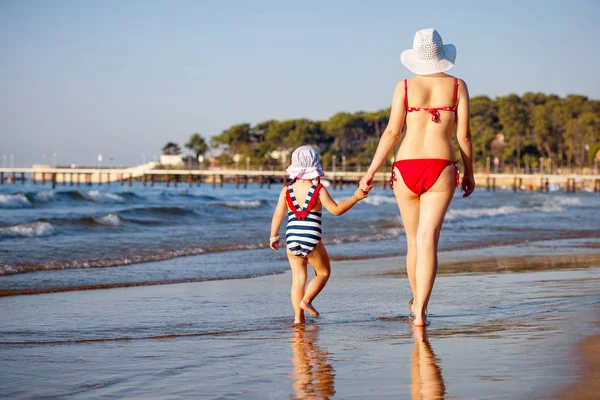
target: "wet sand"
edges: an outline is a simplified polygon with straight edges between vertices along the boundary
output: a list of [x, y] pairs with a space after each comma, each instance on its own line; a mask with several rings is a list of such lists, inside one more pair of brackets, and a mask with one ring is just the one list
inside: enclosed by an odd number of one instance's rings
[[577, 347], [576, 364], [575, 368], [578, 370], [579, 378], [576, 382], [568, 385], [560, 390], [555, 397], [558, 400], [569, 400], [573, 399], [582, 400], [597, 400], [600, 392], [600, 335], [596, 335], [582, 341]]
[[[415, 330], [407, 319], [410, 292], [398, 258], [334, 262], [331, 282], [314, 304], [323, 315], [300, 327], [291, 327], [292, 311], [289, 302], [289, 273], [259, 278], [4, 297], [0, 299], [0, 393], [9, 398], [220, 398], [269, 399], [292, 398], [411, 398], [415, 399], [458, 398], [464, 399], [549, 398], [561, 388], [581, 379], [597, 379], [576, 355], [577, 344], [600, 332], [597, 310], [600, 299], [600, 266], [598, 249], [569, 242], [538, 242], [514, 247], [444, 253], [430, 309], [431, 325], [425, 330]], [[583, 342], [585, 353], [598, 354], [598, 339]]]

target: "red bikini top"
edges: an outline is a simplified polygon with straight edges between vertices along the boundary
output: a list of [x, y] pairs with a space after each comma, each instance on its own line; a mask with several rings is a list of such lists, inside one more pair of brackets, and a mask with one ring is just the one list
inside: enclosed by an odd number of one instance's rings
[[423, 107], [408, 107], [408, 96], [407, 79], [404, 80], [405, 84], [405, 107], [407, 112], [422, 111], [427, 111], [431, 114], [433, 122], [438, 122], [439, 118], [439, 111], [444, 111], [457, 112], [457, 96], [459, 83], [458, 78], [455, 78], [453, 101], [454, 105], [450, 106], [438, 107], [427, 108]]

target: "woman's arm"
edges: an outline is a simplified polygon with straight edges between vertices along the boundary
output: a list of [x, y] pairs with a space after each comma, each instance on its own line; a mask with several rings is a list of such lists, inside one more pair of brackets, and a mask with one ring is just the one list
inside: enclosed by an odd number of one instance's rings
[[465, 82], [460, 80], [458, 96], [458, 103], [456, 120], [457, 126], [456, 133], [462, 160], [464, 167], [464, 172], [461, 186], [464, 192], [463, 197], [467, 197], [475, 190], [475, 183], [473, 175], [472, 150], [472, 146], [470, 126], [470, 100], [467, 86]]
[[406, 111], [404, 101], [405, 98], [404, 81], [399, 81], [394, 92], [389, 121], [381, 137], [375, 154], [367, 172], [359, 184], [361, 189], [368, 192], [373, 189], [373, 179], [375, 174], [384, 162], [395, 145], [400, 140], [405, 119]]
[[351, 197], [343, 201], [339, 204], [336, 203], [325, 188], [322, 188], [319, 193], [319, 198], [324, 208], [332, 214], [336, 216], [342, 215], [350, 209], [355, 205], [361, 200], [367, 197], [368, 193], [358, 188], [355, 192]]
[[[277, 237], [282, 223], [285, 216], [286, 208], [287, 208], [285, 199], [286, 189], [285, 186], [281, 191], [279, 197], [272, 219], [271, 229], [270, 233], [270, 237], [273, 238]], [[274, 250], [278, 250], [280, 240], [276, 240], [270, 243], [270, 247]]]

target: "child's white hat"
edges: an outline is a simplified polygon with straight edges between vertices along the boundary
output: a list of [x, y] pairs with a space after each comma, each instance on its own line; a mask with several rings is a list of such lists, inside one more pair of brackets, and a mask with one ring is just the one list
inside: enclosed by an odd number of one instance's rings
[[292, 154], [292, 163], [286, 170], [290, 177], [290, 179], [304, 179], [311, 180], [320, 177], [324, 175], [323, 169], [320, 161], [318, 151], [312, 147], [307, 145], [297, 148]]

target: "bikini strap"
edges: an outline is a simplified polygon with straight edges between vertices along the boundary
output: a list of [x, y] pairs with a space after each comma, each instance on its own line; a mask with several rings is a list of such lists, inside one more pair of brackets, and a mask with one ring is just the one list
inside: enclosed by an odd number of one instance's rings
[[457, 104], [457, 98], [459, 82], [458, 78], [455, 78], [454, 92], [453, 103], [455, 107]]
[[404, 102], [405, 106], [405, 109], [408, 110], [408, 98], [407, 83], [407, 79], [404, 80], [405, 88], [405, 98]]

